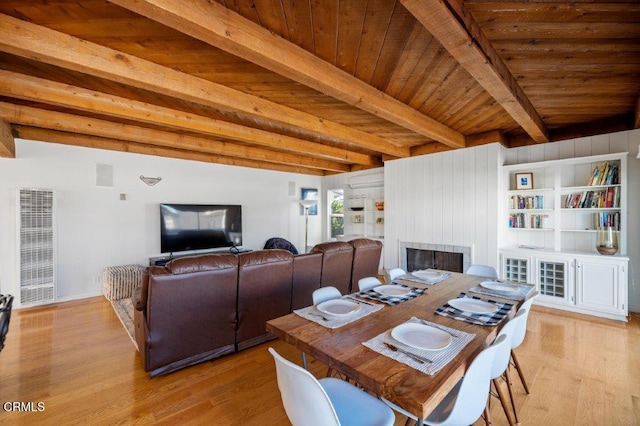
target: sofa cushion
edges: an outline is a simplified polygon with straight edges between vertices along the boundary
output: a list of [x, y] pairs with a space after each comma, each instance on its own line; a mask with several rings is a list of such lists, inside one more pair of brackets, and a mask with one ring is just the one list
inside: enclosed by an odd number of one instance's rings
[[174, 259], [165, 265], [165, 266], [170, 273], [174, 275], [185, 274], [203, 271], [210, 271], [222, 269], [232, 268], [237, 266], [237, 260], [235, 255], [222, 253], [220, 254], [213, 254], [193, 256], [182, 257]]
[[353, 246], [346, 242], [337, 241], [318, 244], [312, 248], [311, 253], [323, 253], [321, 283], [321, 287], [330, 286], [336, 287], [342, 294], [347, 294], [351, 292], [351, 272], [353, 256]]
[[321, 282], [322, 262], [323, 254], [319, 252], [317, 253], [310, 253], [294, 256], [293, 261], [294, 268], [293, 272], [292, 295], [292, 309], [294, 310], [309, 306], [313, 304], [312, 296], [314, 291], [320, 287]]
[[348, 241], [354, 248], [351, 282], [353, 290], [357, 289], [357, 284], [360, 279], [366, 277], [377, 277], [378, 275], [380, 261], [382, 250], [382, 242], [375, 240], [363, 238]]
[[293, 254], [288, 251], [280, 249], [260, 250], [238, 254], [238, 292], [237, 315], [238, 321], [236, 335], [237, 350], [244, 349], [274, 338], [266, 330], [265, 325], [268, 320], [286, 315], [291, 312], [291, 289], [293, 273]]

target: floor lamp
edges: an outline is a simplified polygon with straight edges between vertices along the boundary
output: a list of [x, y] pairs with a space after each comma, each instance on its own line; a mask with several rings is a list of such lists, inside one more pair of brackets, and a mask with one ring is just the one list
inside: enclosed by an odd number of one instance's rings
[[312, 200], [304, 199], [299, 201], [302, 206], [303, 206], [305, 215], [305, 233], [304, 254], [305, 252], [306, 254], [308, 245], [307, 246], [308, 240], [308, 225], [309, 209], [318, 202], [316, 201], [318, 200]]

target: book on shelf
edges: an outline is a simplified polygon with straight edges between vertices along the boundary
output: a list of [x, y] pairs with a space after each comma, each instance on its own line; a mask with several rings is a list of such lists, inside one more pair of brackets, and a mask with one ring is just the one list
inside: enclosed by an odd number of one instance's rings
[[567, 194], [564, 198], [562, 204], [562, 208], [573, 208], [577, 209], [582, 208], [619, 208], [619, 187], [614, 187], [596, 191], [584, 191], [576, 193]]
[[618, 172], [618, 167], [619, 167], [617, 163], [610, 163], [608, 160], [599, 165], [595, 167], [587, 185], [591, 186], [614, 185], [619, 183]]
[[515, 213], [510, 215], [509, 216], [509, 228], [514, 228], [523, 229], [527, 228], [532, 229], [543, 229], [543, 218], [545, 215], [525, 213]]
[[606, 228], [611, 227], [618, 232], [620, 229], [620, 212], [599, 212], [593, 214], [593, 229], [597, 230]]
[[608, 208], [612, 208], [614, 203], [614, 189], [612, 188], [607, 188], [606, 192], [606, 196], [605, 207]]
[[510, 209], [544, 209], [544, 196], [541, 195], [531, 196], [511, 195], [509, 203]]

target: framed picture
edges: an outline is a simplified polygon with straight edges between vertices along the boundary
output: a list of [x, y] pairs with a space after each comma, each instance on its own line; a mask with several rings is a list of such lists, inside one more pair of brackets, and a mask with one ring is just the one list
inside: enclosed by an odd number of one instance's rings
[[[315, 188], [301, 188], [301, 200], [318, 200], [318, 190]], [[318, 207], [316, 202], [309, 209], [308, 215], [317, 215]], [[304, 216], [304, 208], [301, 204], [300, 209], [300, 214]]]
[[517, 190], [533, 189], [533, 173], [515, 173], [515, 184]]

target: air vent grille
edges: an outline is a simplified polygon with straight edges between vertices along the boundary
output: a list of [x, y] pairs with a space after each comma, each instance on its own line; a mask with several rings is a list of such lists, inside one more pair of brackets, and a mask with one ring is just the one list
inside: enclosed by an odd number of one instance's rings
[[54, 240], [54, 228], [53, 224], [54, 204], [53, 192], [49, 190], [21, 189], [19, 193], [19, 217], [20, 265], [20, 303], [25, 306], [49, 303], [55, 301]]

